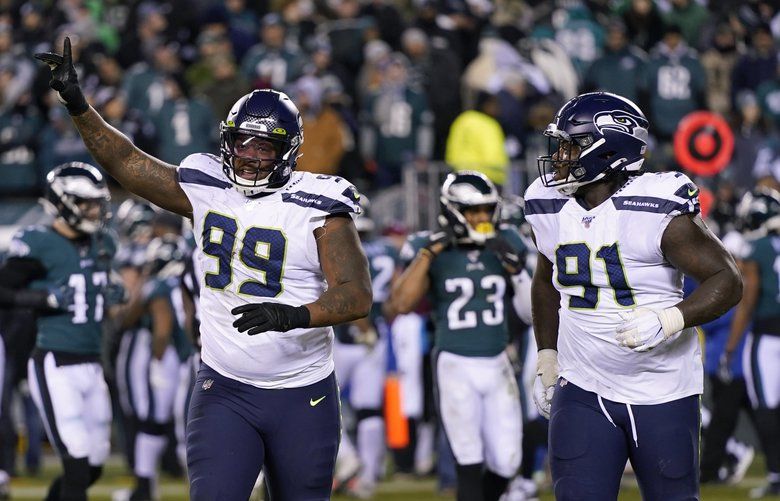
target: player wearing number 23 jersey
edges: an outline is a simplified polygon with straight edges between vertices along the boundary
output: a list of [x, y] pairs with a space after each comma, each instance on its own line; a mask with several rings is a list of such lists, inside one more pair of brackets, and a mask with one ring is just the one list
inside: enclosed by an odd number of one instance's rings
[[440, 229], [412, 236], [400, 255], [409, 265], [393, 288], [390, 307], [402, 313], [410, 312], [426, 293], [432, 304], [435, 327], [435, 373], [441, 419], [457, 463], [457, 499], [498, 500], [520, 465], [522, 436], [519, 391], [505, 349], [508, 343], [507, 308], [511, 308], [512, 277], [523, 270], [525, 248], [518, 233], [513, 229], [496, 229], [501, 201], [494, 184], [480, 172], [463, 171], [448, 175], [441, 189]]
[[[698, 499], [699, 396], [703, 389], [703, 370], [698, 338], [693, 327], [719, 317], [739, 300], [742, 286], [732, 258], [699, 218], [698, 188], [682, 173], [640, 173], [648, 137], [648, 123], [640, 109], [626, 98], [600, 91], [575, 97], [562, 107], [544, 133], [549, 139], [549, 154], [538, 159], [540, 177], [531, 184], [525, 193], [525, 216], [531, 225], [539, 253], [532, 288], [533, 323], [539, 351], [534, 397], [541, 413], [550, 419], [550, 462], [556, 500], [616, 500], [626, 460], [632, 463], [644, 500]], [[699, 290], [683, 300], [683, 273], [699, 281]]]

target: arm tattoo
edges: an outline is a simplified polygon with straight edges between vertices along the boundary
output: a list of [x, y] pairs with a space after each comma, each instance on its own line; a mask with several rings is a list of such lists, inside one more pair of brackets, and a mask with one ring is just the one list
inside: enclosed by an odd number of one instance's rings
[[371, 288], [367, 262], [360, 246], [356, 231], [350, 220], [345, 221], [340, 218], [328, 218], [324, 227], [315, 232], [322, 268], [328, 283], [328, 289], [314, 304], [315, 308], [312, 314], [312, 325], [331, 325], [357, 319], [366, 315], [371, 304]]
[[191, 215], [192, 209], [190, 203], [177, 181], [175, 167], [144, 153], [133, 145], [128, 138], [105, 122], [94, 110], [90, 109], [87, 113], [72, 118], [85, 144], [93, 156], [104, 169], [127, 189], [168, 210], [187, 216]]

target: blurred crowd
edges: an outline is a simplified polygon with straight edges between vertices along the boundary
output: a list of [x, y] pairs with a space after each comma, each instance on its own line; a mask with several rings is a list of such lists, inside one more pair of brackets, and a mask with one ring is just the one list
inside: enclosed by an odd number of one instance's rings
[[602, 89], [618, 93], [636, 101], [649, 117], [653, 139], [647, 164], [651, 170], [678, 169], [671, 142], [681, 119], [694, 110], [710, 110], [725, 117], [732, 129], [737, 147], [727, 168], [704, 184], [714, 190], [717, 200], [729, 200], [761, 179], [780, 176], [780, 67], [776, 42], [780, 37], [780, 12], [773, 1], [633, 0], [149, 0], [143, 1], [33, 0], [0, 0], [0, 195], [38, 195], [44, 175], [53, 166], [72, 160], [90, 161], [90, 157], [55, 95], [48, 88], [48, 70], [32, 58], [33, 52], [61, 49], [65, 34], [71, 37], [81, 82], [93, 107], [145, 151], [175, 164], [194, 151], [218, 151], [218, 125], [236, 99], [253, 88], [273, 87], [288, 92], [303, 113], [306, 134], [299, 169], [345, 176], [368, 194], [401, 183], [403, 166], [445, 161], [450, 167], [480, 169], [498, 184], [505, 184], [509, 165], [519, 165], [532, 179], [536, 174], [536, 155], [547, 145], [540, 133], [562, 103], [579, 92]]

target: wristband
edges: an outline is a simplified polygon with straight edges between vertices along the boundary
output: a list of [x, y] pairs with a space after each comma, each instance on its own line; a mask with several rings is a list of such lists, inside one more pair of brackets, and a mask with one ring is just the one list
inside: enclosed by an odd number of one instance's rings
[[676, 333], [682, 331], [685, 327], [685, 321], [681, 312], [678, 307], [671, 307], [658, 312], [658, 317], [662, 327], [664, 334], [667, 338]]

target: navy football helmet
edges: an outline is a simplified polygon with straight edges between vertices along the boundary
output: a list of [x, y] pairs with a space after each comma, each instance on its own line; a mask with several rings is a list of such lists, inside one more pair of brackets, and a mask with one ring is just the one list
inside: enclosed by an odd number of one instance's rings
[[[467, 243], [484, 244], [486, 240], [495, 236], [495, 229], [498, 224], [501, 200], [496, 186], [482, 173], [474, 171], [461, 171], [456, 173], [449, 173], [442, 186], [440, 199], [441, 211], [439, 218], [440, 224], [451, 227], [458, 242]], [[491, 222], [482, 228], [473, 228], [467, 221], [463, 213], [468, 207], [486, 205], [492, 206], [492, 213]]]
[[780, 233], [780, 192], [765, 186], [761, 186], [745, 194], [737, 207], [738, 227], [746, 238], [758, 238], [772, 232]]
[[604, 92], [593, 92], [577, 96], [568, 101], [557, 113], [553, 121], [543, 133], [548, 138], [548, 155], [538, 157], [539, 174], [545, 186], [558, 188], [561, 193], [571, 196], [581, 186], [600, 180], [609, 174], [620, 170], [635, 171], [641, 169], [648, 139], [648, 122], [641, 110], [631, 101], [615, 94]]
[[[220, 127], [220, 146], [224, 173], [236, 189], [247, 196], [274, 191], [282, 187], [289, 179], [296, 166], [299, 150], [303, 142], [303, 128], [301, 116], [296, 106], [286, 94], [273, 90], [265, 89], [251, 92], [237, 101]], [[247, 158], [251, 160], [274, 160], [270, 169], [257, 170], [252, 180], [237, 175], [234, 168], [236, 158]], [[253, 140], [269, 141], [274, 144], [275, 155], [272, 159], [258, 156], [252, 144]], [[268, 176], [260, 177], [267, 172]]]
[[[82, 162], [69, 162], [55, 167], [46, 175], [47, 185], [45, 197], [47, 208], [55, 216], [61, 218], [73, 229], [82, 233], [89, 234], [97, 232], [111, 216], [110, 207], [110, 194], [103, 175], [96, 167]], [[98, 217], [89, 217], [84, 210], [84, 202], [99, 205]]]

